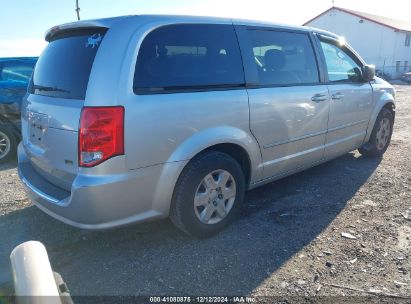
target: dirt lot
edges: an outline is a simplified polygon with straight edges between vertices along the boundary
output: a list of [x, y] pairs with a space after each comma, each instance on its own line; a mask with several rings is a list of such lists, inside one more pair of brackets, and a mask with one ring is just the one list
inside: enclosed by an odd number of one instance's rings
[[[91, 232], [74, 229], [48, 217], [27, 201], [17, 177], [15, 163], [0, 166], [0, 284], [11, 279], [8, 256], [15, 245], [28, 240], [39, 240], [46, 245], [54, 268], [63, 275], [73, 295], [243, 295], [288, 297], [287, 303], [305, 301], [310, 302], [340, 300], [342, 295], [350, 296], [352, 303], [391, 302], [411, 303], [400, 297], [411, 297], [411, 86], [396, 86], [398, 100], [395, 130], [391, 146], [383, 159], [366, 159], [357, 153], [351, 153], [333, 161], [255, 190], [248, 193], [242, 217], [222, 233], [208, 240], [194, 240], [177, 231], [168, 220], [103, 232]], [[349, 234], [353, 239], [342, 237], [343, 232]], [[383, 299], [381, 293], [393, 296]], [[312, 296], [320, 296], [313, 301]]]

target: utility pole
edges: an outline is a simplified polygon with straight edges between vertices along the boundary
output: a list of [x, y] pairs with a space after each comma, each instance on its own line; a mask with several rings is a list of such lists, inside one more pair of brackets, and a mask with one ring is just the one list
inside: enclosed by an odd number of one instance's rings
[[76, 9], [75, 10], [77, 14], [77, 19], [80, 20], [80, 13], [79, 0], [76, 0]]

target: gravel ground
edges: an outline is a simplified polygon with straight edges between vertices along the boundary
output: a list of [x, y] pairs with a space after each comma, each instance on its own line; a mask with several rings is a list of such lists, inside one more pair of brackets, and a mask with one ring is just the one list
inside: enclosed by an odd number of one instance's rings
[[54, 270], [61, 272], [73, 295], [233, 295], [272, 296], [288, 298], [287, 303], [306, 301], [310, 303], [323, 301], [340, 300], [344, 294], [354, 303], [395, 303], [410, 303], [411, 299], [411, 120], [411, 86], [396, 86], [398, 103], [395, 130], [391, 145], [383, 159], [367, 159], [354, 152], [317, 167], [249, 192], [242, 217], [222, 233], [210, 239], [201, 241], [192, 239], [177, 231], [168, 220], [133, 226], [105, 232], [88, 232], [69, 227], [43, 214], [27, 200], [17, 176], [15, 162], [0, 166], [0, 285], [11, 279], [8, 256], [15, 245], [28, 240], [38, 240], [46, 244]]

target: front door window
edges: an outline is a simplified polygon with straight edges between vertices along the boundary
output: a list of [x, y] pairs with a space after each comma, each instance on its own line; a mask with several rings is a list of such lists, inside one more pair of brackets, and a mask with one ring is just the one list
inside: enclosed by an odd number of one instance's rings
[[321, 44], [325, 58], [328, 72], [328, 77], [330, 82], [356, 82], [360, 81], [361, 77], [361, 70], [360, 65], [353, 60], [346, 51], [335, 45], [327, 42], [321, 42]]

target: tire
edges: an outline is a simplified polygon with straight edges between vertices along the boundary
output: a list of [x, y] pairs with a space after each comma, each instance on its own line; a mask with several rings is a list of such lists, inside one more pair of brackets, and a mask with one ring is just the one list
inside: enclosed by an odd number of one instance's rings
[[4, 163], [16, 156], [18, 140], [13, 130], [10, 126], [4, 124], [0, 124], [0, 163]]
[[358, 149], [360, 153], [364, 156], [369, 157], [380, 157], [384, 154], [388, 147], [390, 143], [393, 130], [394, 120], [394, 116], [392, 112], [387, 109], [383, 108], [379, 114], [377, 118], [372, 132], [370, 138], [369, 142], [362, 147]]
[[180, 229], [191, 236], [198, 238], [207, 238], [223, 230], [237, 215], [244, 199], [245, 189], [245, 178], [241, 167], [236, 160], [224, 153], [213, 151], [208, 151], [191, 160], [181, 174], [176, 185], [171, 203], [170, 218], [173, 223]]

